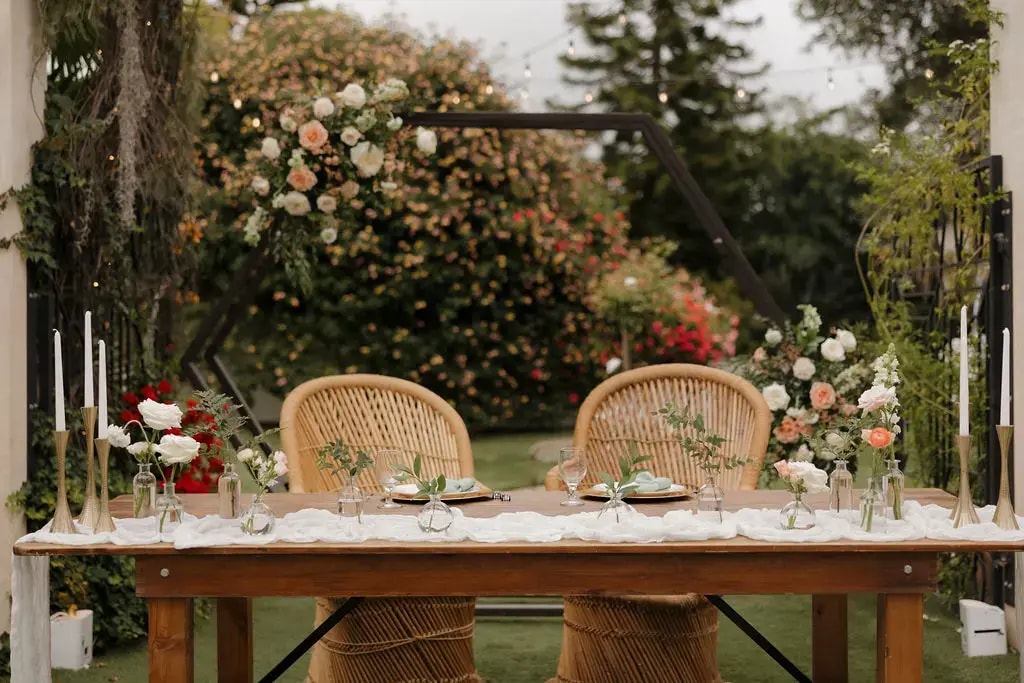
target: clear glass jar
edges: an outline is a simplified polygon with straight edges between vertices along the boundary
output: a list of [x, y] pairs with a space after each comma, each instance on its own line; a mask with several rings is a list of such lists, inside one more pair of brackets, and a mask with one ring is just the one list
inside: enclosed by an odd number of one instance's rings
[[806, 530], [815, 527], [815, 514], [813, 510], [803, 502], [801, 493], [794, 493], [794, 499], [784, 506], [780, 512], [780, 527], [787, 530]]
[[444, 532], [451, 526], [454, 520], [454, 513], [450, 507], [442, 501], [439, 494], [433, 494], [420, 512], [417, 517], [418, 527], [425, 532]]
[[157, 481], [155, 475], [150, 471], [151, 463], [138, 463], [139, 470], [132, 480], [134, 518], [138, 519], [154, 516], [156, 511], [157, 491], [156, 487]]
[[339, 490], [338, 499], [338, 513], [342, 519], [354, 520], [358, 523], [363, 523], [361, 518], [365, 497], [360, 488], [355, 485], [354, 481], [354, 477], [349, 477], [346, 485]]
[[233, 463], [225, 462], [223, 471], [218, 480], [218, 515], [224, 519], [233, 519], [238, 517], [240, 511], [241, 479]]
[[883, 477], [869, 477], [868, 486], [862, 493], [860, 499], [860, 527], [863, 531], [871, 533], [884, 533], [886, 528], [887, 507], [886, 496], [882, 481]]
[[240, 525], [243, 532], [249, 535], [259, 536], [271, 533], [275, 525], [276, 517], [272, 510], [264, 501], [265, 491], [261, 491], [253, 495], [251, 503], [240, 515]]
[[898, 460], [892, 459], [888, 461], [888, 470], [883, 480], [883, 490], [889, 504], [889, 508], [891, 519], [896, 520], [903, 520], [903, 507], [905, 483], [905, 474], [900, 470]]
[[714, 521], [723, 522], [724, 491], [719, 487], [715, 478], [712, 474], [708, 474], [704, 484], [697, 490], [695, 498], [695, 514], [699, 517]]
[[172, 533], [180, 524], [183, 518], [183, 504], [180, 498], [176, 495], [174, 482], [167, 482], [164, 486], [164, 490], [156, 500], [157, 533], [166, 534]]
[[842, 517], [851, 513], [854, 509], [854, 500], [853, 477], [848, 468], [848, 462], [844, 459], [837, 459], [834, 464], [834, 468], [829, 477], [829, 511]]
[[609, 517], [613, 518], [616, 523], [620, 522], [636, 513], [635, 509], [630, 505], [624, 501], [623, 496], [621, 492], [615, 492], [602, 507], [599, 513], [599, 518], [603, 517], [607, 514]]

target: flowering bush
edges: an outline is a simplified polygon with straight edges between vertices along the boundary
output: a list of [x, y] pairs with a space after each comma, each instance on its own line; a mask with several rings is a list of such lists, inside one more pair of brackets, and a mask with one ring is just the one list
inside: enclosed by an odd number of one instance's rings
[[787, 323], [781, 328], [771, 328], [766, 332], [763, 345], [737, 365], [736, 371], [760, 389], [773, 415], [773, 426], [766, 463], [769, 467], [777, 461], [812, 461], [819, 467], [836, 458], [836, 449], [825, 441], [831, 427], [840, 425], [844, 417], [853, 416], [858, 410], [855, 400], [867, 386], [871, 377], [871, 370], [863, 360], [855, 335], [847, 330], [833, 329], [826, 338], [821, 335], [821, 319], [813, 305], [801, 305], [803, 318], [795, 324]]

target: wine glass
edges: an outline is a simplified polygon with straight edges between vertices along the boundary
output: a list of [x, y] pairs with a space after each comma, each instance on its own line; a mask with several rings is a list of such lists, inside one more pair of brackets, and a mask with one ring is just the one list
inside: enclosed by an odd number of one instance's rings
[[558, 467], [560, 477], [567, 487], [568, 493], [568, 499], [561, 502], [561, 506], [578, 506], [584, 504], [577, 497], [577, 488], [584, 478], [587, 472], [587, 462], [585, 450], [579, 447], [565, 447], [560, 449]]
[[405, 454], [400, 449], [376, 449], [374, 457], [374, 467], [376, 476], [386, 495], [384, 500], [376, 506], [380, 509], [392, 509], [402, 507], [392, 500], [392, 493], [400, 478], [401, 472], [398, 468], [405, 464]]

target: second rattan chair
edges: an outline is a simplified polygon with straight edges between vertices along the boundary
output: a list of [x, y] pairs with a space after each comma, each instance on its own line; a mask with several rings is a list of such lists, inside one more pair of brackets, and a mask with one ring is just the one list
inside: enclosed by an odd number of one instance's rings
[[[316, 469], [315, 456], [324, 445], [339, 438], [356, 448], [396, 448], [421, 454], [426, 475], [473, 476], [473, 463], [468, 432], [459, 414], [438, 395], [410, 381], [375, 375], [355, 374], [314, 379], [299, 386], [285, 400], [281, 414], [281, 442], [289, 463], [289, 489], [294, 492], [336, 491], [343, 483], [328, 472]], [[314, 646], [306, 683], [474, 683], [481, 680], [474, 666], [472, 641], [476, 598], [367, 598]], [[317, 598], [315, 623], [319, 624], [339, 606], [339, 597]], [[362, 473], [356, 483], [364, 490], [381, 490], [371, 470]]]
[[[624, 372], [598, 385], [582, 404], [574, 431], [574, 445], [586, 448], [589, 463], [586, 485], [597, 482], [597, 472], [618, 472], [618, 460], [634, 442], [642, 454], [653, 456], [647, 467], [658, 476], [670, 477], [677, 483], [699, 485], [703, 479], [695, 463], [685, 460], [669, 428], [654, 413], [669, 401], [702, 414], [709, 429], [727, 438], [722, 454], [749, 458], [744, 467], [724, 473], [718, 483], [726, 490], [756, 488], [771, 429], [771, 413], [759, 391], [746, 380], [722, 370], [689, 364], [662, 364]], [[719, 681], [717, 657], [717, 611], [703, 595], [623, 597], [617, 596], [566, 596], [562, 648], [556, 677], [548, 683], [675, 683], [706, 683]], [[546, 478], [547, 489], [557, 489], [562, 485], [555, 467]]]

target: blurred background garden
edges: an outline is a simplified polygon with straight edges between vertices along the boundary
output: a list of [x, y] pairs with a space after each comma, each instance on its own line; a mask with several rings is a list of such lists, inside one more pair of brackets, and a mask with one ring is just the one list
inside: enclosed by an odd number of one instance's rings
[[[990, 389], [985, 326], [998, 302], [990, 298], [1002, 199], [988, 142], [989, 26], [998, 19], [980, 0], [891, 2], [676, 0], [359, 0], [354, 2], [47, 0], [39, 3], [48, 58], [44, 137], [35, 147], [31, 181], [0, 196], [20, 209], [26, 229], [1, 246], [20, 249], [30, 264], [30, 332], [44, 338], [56, 322], [80, 345], [82, 312], [91, 308], [115, 351], [113, 379], [127, 420], [141, 399], [183, 397], [189, 388], [181, 358], [215, 308], [231, 298], [233, 325], [216, 358], [265, 428], [274, 426], [283, 396], [304, 380], [335, 373], [379, 373], [413, 380], [449, 400], [470, 427], [478, 479], [505, 492], [540, 485], [588, 392], [620, 369], [670, 361], [714, 365], [739, 372], [762, 389], [780, 383], [789, 397], [774, 408], [775, 429], [766, 465], [786, 456], [830, 464], [815, 440], [832, 415], [867, 385], [869, 360], [893, 343], [902, 362], [904, 435], [897, 447], [912, 485], [957, 489], [953, 403], [939, 405], [928, 396], [955, 387], [959, 344], [972, 345], [972, 408], [986, 425]], [[271, 258], [254, 264], [245, 228], [261, 202], [255, 176], [262, 143], [296, 102], [393, 77], [407, 82], [412, 111], [648, 113], [665, 132], [738, 247], [772, 306], [756, 305], [737, 278], [745, 266], [724, 249], [639, 136], [630, 132], [536, 131], [436, 127], [436, 150], [405, 143], [389, 173], [389, 186], [348, 206], [356, 217], [296, 246], [300, 267]], [[135, 597], [130, 558], [52, 558], [52, 607], [94, 609], [98, 669], [54, 676], [59, 681], [142, 680], [146, 605]], [[1008, 574], [1002, 556], [957, 556], [943, 562], [941, 592], [928, 603], [927, 662], [934, 681], [1014, 680], [1018, 664], [1010, 656], [965, 664], [952, 612], [960, 596], [1005, 603]], [[482, 622], [477, 634], [481, 674], [495, 681], [537, 681], [554, 672], [560, 621]], [[51, 363], [38, 344], [29, 361], [35, 400], [28, 482], [10, 500], [36, 529], [52, 516], [55, 477], [45, 395]], [[763, 629], [794, 643], [787, 653], [803, 664], [809, 639], [809, 602], [749, 596], [735, 603]], [[312, 605], [304, 600], [259, 602], [256, 636], [289, 649], [312, 625]], [[787, 680], [738, 631], [723, 621], [720, 660], [726, 680]], [[840, 400], [821, 408], [783, 350], [793, 334], [824, 342], [811, 374], [834, 387]], [[214, 489], [222, 462], [211, 455], [182, 476], [180, 493]], [[994, 480], [980, 438], [972, 463], [977, 502], [991, 502]], [[874, 633], [852, 630], [854, 677], [869, 676]], [[951, 312], [971, 306], [972, 338], [954, 339]], [[113, 466], [112, 489], [127, 492], [134, 465], [127, 458]], [[512, 637], [532, 644], [513, 668], [504, 648]], [[83, 496], [76, 463], [71, 471], [73, 509]], [[200, 673], [213, 655], [208, 636], [199, 650]], [[865, 599], [850, 611], [871, 613]], [[791, 56], [776, 64], [765, 53]]]

